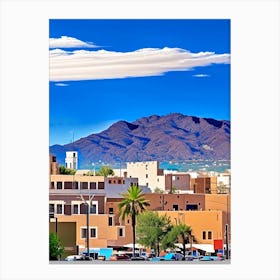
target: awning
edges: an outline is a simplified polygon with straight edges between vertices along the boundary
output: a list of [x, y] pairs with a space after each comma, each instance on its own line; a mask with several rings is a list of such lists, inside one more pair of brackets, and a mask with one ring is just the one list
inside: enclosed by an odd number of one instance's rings
[[[206, 252], [209, 253], [213, 253], [215, 252], [214, 247], [214, 245], [212, 244], [192, 244], [192, 248], [193, 247]], [[177, 243], [174, 245], [182, 249], [183, 247], [184, 246], [180, 243]], [[189, 244], [186, 244], [186, 249], [187, 249], [191, 248], [191, 244], [187, 243]]]
[[[123, 247], [129, 248], [133, 248], [133, 243], [131, 243], [123, 245]], [[145, 247], [137, 243], [135, 244], [135, 248], [140, 249], [144, 248]]]

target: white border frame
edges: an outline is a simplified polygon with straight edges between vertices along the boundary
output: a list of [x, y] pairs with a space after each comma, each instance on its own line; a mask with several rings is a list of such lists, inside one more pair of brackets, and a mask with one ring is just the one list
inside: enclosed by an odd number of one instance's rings
[[[193, 279], [279, 279], [279, 169], [279, 49], [279, 0], [240, 1], [232, 0], [159, 1], [155, 0], [145, 1], [111, 1], [107, 0], [97, 1], [77, 0], [67, 1], [1, 0], [0, 15], [1, 41], [1, 101], [1, 175], [0, 212], [1, 216], [0, 279], [74, 279], [86, 277], [91, 273], [98, 278], [130, 280], [133, 274], [161, 280], [169, 279], [171, 274], [175, 277], [180, 277], [184, 274]], [[49, 177], [46, 171], [49, 167], [48, 158], [48, 18], [224, 18], [231, 18], [232, 34], [231, 38], [232, 54], [231, 118], [232, 124], [232, 260], [231, 265], [192, 266], [156, 265], [146, 266], [144, 270], [142, 265], [110, 266], [110, 270], [105, 266], [68, 266], [48, 265], [48, 225], [45, 218], [48, 214], [48, 187]], [[267, 230], [269, 236], [266, 240], [266, 248], [272, 248], [268, 258], [256, 258], [260, 251], [258, 247], [259, 239], [253, 232], [260, 228]], [[29, 181], [26, 188], [19, 188], [11, 183], [13, 177], [27, 178], [27, 166], [32, 166], [32, 175], [38, 179]], [[17, 207], [10, 207], [10, 204], [20, 205], [22, 200], [29, 201], [23, 214], [16, 211]], [[20, 168], [14, 165], [14, 160], [24, 152], [25, 166]], [[25, 257], [18, 259], [14, 256], [19, 246]], [[14, 227], [15, 218], [17, 227], [23, 228], [20, 239]], [[36, 259], [30, 244], [36, 244], [36, 250], [40, 249]], [[261, 201], [269, 201], [264, 209], [259, 208]], [[37, 231], [35, 236], [29, 230], [35, 226]], [[27, 217], [26, 213], [33, 213], [32, 218]], [[248, 253], [254, 257], [247, 259]], [[33, 209], [39, 209], [35, 214]], [[26, 151], [30, 153], [27, 158]]]

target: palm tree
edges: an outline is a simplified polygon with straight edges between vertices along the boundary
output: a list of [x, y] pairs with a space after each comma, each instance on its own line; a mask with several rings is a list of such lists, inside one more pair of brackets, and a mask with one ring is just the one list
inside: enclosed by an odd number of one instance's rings
[[168, 234], [167, 238], [164, 242], [168, 245], [174, 244], [175, 241], [178, 240], [182, 242], [183, 248], [183, 254], [185, 258], [186, 245], [187, 243], [191, 243], [191, 245], [194, 240], [195, 242], [195, 238], [192, 234], [192, 230], [191, 227], [185, 224], [179, 223], [179, 224], [174, 226]]
[[136, 238], [135, 236], [136, 218], [139, 213], [145, 210], [146, 206], [150, 206], [147, 200], [145, 200], [143, 193], [142, 195], [142, 191], [138, 186], [134, 185], [131, 185], [133, 186], [130, 186], [126, 193], [122, 194], [123, 198], [123, 200], [119, 203], [118, 208], [121, 214], [122, 221], [123, 219], [124, 221], [125, 217], [130, 216], [132, 221], [133, 237], [133, 256], [135, 256], [135, 242]]

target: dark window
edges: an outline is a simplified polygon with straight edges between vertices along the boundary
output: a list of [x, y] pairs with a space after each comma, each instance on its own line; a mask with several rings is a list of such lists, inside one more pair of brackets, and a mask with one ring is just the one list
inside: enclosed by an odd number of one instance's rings
[[90, 231], [90, 236], [91, 238], [95, 238], [96, 236], [96, 228], [91, 228]]
[[73, 153], [73, 157], [76, 157], [76, 153]]
[[51, 182], [50, 187], [52, 189], [54, 189], [54, 182]]
[[132, 183], [131, 181], [130, 186], [133, 186], [133, 182]]
[[119, 228], [119, 236], [122, 237], [123, 237], [123, 228]]
[[71, 205], [64, 205], [64, 214], [67, 215], [71, 215]]
[[80, 183], [81, 185], [81, 189], [88, 189], [88, 182], [82, 182]]
[[186, 210], [198, 210], [198, 205], [196, 204], [187, 204], [186, 206]]
[[109, 184], [111, 184], [111, 180], [109, 180]]
[[174, 211], [178, 211], [178, 205], [176, 204], [177, 205], [173, 205], [173, 209]]
[[210, 231], [208, 231], [208, 239], [212, 239], [212, 232]]
[[90, 189], [96, 189], [96, 182], [90, 182]]
[[125, 184], [125, 180], [123, 180], [123, 184]]
[[57, 204], [57, 214], [62, 214], [62, 204]]
[[113, 208], [109, 208], [109, 214], [113, 214], [114, 212]]
[[81, 231], [81, 238], [87, 238], [87, 229], [86, 228], [82, 228]]
[[206, 232], [204, 230], [202, 234], [202, 239], [205, 240], [206, 238]]
[[98, 182], [98, 189], [104, 189], [104, 182]]
[[146, 174], [146, 178], [148, 178], [148, 174]]
[[90, 209], [90, 214], [96, 214], [96, 205], [95, 204], [91, 206]]
[[108, 217], [108, 225], [111, 226], [113, 225], [113, 217]]
[[73, 214], [78, 214], [79, 212], [78, 208], [79, 210], [79, 206], [80, 205], [77, 204], [73, 205]]
[[78, 189], [78, 182], [74, 181], [76, 182], [73, 182], [73, 189]]
[[55, 212], [54, 209], [54, 204], [49, 204], [49, 213], [54, 213]]
[[118, 184], [121, 184], [122, 183], [120, 179], [118, 180]]
[[57, 189], [62, 189], [62, 182], [57, 182]]
[[64, 189], [72, 189], [73, 183], [74, 182], [64, 182]]

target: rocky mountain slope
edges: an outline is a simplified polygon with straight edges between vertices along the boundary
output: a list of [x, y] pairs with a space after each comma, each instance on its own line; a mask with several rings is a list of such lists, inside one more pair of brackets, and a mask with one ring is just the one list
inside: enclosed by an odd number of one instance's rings
[[100, 133], [93, 134], [66, 145], [54, 145], [50, 147], [50, 152], [56, 155], [59, 163], [64, 165], [65, 152], [71, 150], [75, 150], [79, 152], [79, 164], [80, 168], [85, 168], [91, 166], [91, 163], [100, 161], [108, 163], [157, 160], [161, 162], [164, 161], [176, 161], [196, 159], [209, 160], [230, 159], [230, 121], [223, 121], [207, 118], [201, 118], [174, 113], [164, 116], [159, 116], [155, 115], [139, 119], [131, 123], [124, 121], [119, 121]]

